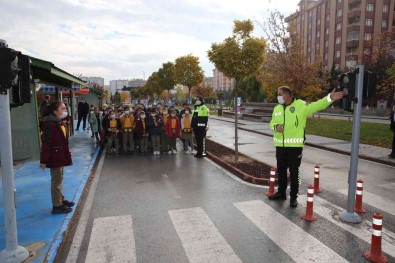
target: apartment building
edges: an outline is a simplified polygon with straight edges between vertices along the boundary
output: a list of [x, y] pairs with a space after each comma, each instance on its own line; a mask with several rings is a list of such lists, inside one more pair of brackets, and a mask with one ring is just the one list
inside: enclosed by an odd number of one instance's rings
[[119, 92], [124, 88], [122, 87], [127, 87], [129, 83], [129, 80], [112, 80], [109, 82], [110, 86], [110, 90], [113, 95], [118, 91]]
[[[321, 60], [328, 70], [334, 65], [341, 68], [350, 68], [363, 63], [363, 58], [375, 55], [375, 48], [368, 45], [368, 42], [384, 32], [395, 32], [395, 19], [394, 15], [395, 7], [395, 0], [301, 0], [299, 3], [299, 10], [285, 19], [289, 26], [291, 33], [298, 33], [300, 37], [300, 42], [303, 52], [307, 57], [310, 62]], [[395, 42], [393, 37], [392, 45]]]
[[216, 91], [227, 91], [232, 90], [235, 81], [232, 79], [226, 76], [221, 72], [217, 69], [215, 69], [217, 68], [213, 69], [213, 90]]

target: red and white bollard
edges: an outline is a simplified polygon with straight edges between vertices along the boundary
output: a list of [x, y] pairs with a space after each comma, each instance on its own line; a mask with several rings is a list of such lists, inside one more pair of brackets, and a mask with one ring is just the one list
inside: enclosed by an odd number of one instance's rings
[[275, 185], [276, 173], [276, 168], [272, 167], [270, 173], [269, 189], [268, 192], [265, 193], [266, 196], [270, 196], [274, 194]]
[[382, 215], [374, 212], [373, 217], [373, 222], [372, 226], [373, 230], [372, 237], [371, 246], [371, 250], [364, 253], [365, 258], [372, 262], [380, 263], [384, 263], [388, 262], [388, 258], [383, 255], [382, 254], [381, 244], [382, 234]]
[[320, 166], [316, 165], [314, 169], [314, 192], [316, 193], [320, 193], [321, 191], [321, 189], [319, 187], [319, 180], [320, 170]]
[[366, 211], [367, 210], [362, 207], [363, 185], [363, 181], [362, 179], [358, 179], [357, 182], [356, 198], [355, 205], [355, 212], [360, 213], [365, 213]]
[[307, 221], [313, 221], [317, 220], [313, 213], [313, 203], [314, 191], [314, 187], [311, 185], [308, 186], [307, 199], [306, 212], [301, 218]]

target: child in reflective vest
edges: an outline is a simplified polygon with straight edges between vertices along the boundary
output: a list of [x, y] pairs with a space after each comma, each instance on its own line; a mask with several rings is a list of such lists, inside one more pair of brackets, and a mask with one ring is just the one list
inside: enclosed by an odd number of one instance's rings
[[115, 152], [118, 157], [119, 155], [119, 146], [118, 135], [121, 129], [121, 123], [116, 114], [115, 111], [110, 111], [109, 116], [107, 127], [108, 135], [108, 142], [107, 149], [109, 154], [110, 154], [114, 143], [115, 148]]
[[169, 142], [170, 149], [168, 153], [171, 154], [171, 153], [175, 154], [177, 153], [176, 140], [180, 135], [180, 133], [181, 127], [179, 118], [176, 115], [176, 111], [171, 109], [170, 116], [167, 121], [166, 126], [166, 134], [168, 138]]
[[181, 136], [184, 141], [184, 149], [187, 149], [186, 154], [192, 154], [193, 144], [192, 145], [193, 135], [191, 125], [191, 118], [192, 120], [191, 110], [188, 106], [187, 108], [186, 106], [184, 114], [181, 117], [181, 128], [182, 136]]
[[130, 152], [128, 153], [134, 152], [134, 139], [133, 137], [135, 126], [136, 125], [134, 116], [131, 114], [130, 109], [127, 105], [124, 109], [124, 113], [121, 117], [120, 119], [122, 127], [122, 132], [123, 132], [122, 136], [123, 152], [125, 153]]
[[166, 132], [166, 127], [167, 121], [169, 117], [169, 115], [167, 109], [168, 108], [164, 108], [162, 114], [163, 123], [162, 127], [161, 138], [161, 147], [162, 151], [167, 152], [168, 152], [169, 148], [169, 143], [168, 138]]

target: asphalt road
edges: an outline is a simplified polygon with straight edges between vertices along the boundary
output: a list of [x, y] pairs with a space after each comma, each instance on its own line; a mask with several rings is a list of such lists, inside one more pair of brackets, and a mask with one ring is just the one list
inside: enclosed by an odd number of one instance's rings
[[[94, 195], [83, 236], [82, 244], [74, 249], [78, 250], [78, 262], [335, 262], [367, 262], [361, 254], [370, 248], [369, 232], [364, 223], [356, 226], [343, 226], [338, 221], [333, 221], [336, 216], [336, 207], [345, 207], [346, 197], [337, 190], [344, 188], [347, 168], [347, 161], [344, 156], [306, 147], [302, 170], [302, 174], [307, 173], [307, 164], [326, 163], [325, 171], [331, 171], [322, 183], [326, 190], [316, 198], [322, 205], [322, 211], [329, 208], [330, 214], [316, 214], [318, 220], [314, 222], [306, 222], [299, 217], [305, 213], [305, 205], [301, 204], [295, 209], [291, 209], [287, 201], [270, 201], [264, 195], [266, 189], [242, 183], [206, 159], [197, 159], [180, 151], [177, 155], [106, 157], [96, 177], [98, 187], [91, 189], [90, 195]], [[250, 147], [251, 151], [264, 152], [266, 162], [272, 162], [274, 148], [270, 147], [262, 136], [241, 131], [242, 147]], [[388, 231], [386, 248], [390, 261], [394, 262], [395, 242], [389, 245], [394, 231], [395, 216], [389, 212], [381, 210], [385, 217], [384, 226]], [[376, 169], [373, 175], [377, 179], [376, 185], [389, 179], [383, 173], [384, 166], [362, 161], [362, 172], [367, 175]], [[225, 143], [231, 144], [231, 132], [222, 124], [216, 128], [211, 128], [208, 136], [220, 136]], [[377, 208], [367, 205], [368, 212], [363, 219], [371, 219], [371, 213]], [[309, 179], [303, 175], [301, 189], [305, 189]], [[389, 194], [385, 199], [394, 201], [394, 196]], [[372, 184], [366, 187], [376, 192]]]

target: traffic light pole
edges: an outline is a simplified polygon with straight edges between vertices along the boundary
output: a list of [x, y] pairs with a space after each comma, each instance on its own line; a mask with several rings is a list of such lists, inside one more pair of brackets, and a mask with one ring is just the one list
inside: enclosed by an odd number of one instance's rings
[[0, 143], [1, 165], [4, 210], [4, 217], [6, 236], [6, 248], [0, 252], [0, 262], [11, 263], [21, 262], [28, 258], [29, 254], [28, 250], [22, 246], [18, 246], [17, 228], [16, 221], [16, 213], [14, 191], [13, 163], [12, 152], [11, 123], [10, 112], [9, 90], [0, 90]]
[[364, 74], [364, 66], [359, 64], [357, 74], [358, 78], [355, 84], [356, 85], [355, 89], [354, 110], [353, 122], [351, 154], [350, 163], [350, 167], [348, 179], [348, 195], [347, 210], [342, 212], [340, 215], [340, 220], [350, 223], [360, 223], [362, 220], [358, 214], [354, 212], [355, 206], [356, 183], [357, 179], [358, 161], [359, 150], [360, 130], [361, 123], [362, 103], [363, 84]]

